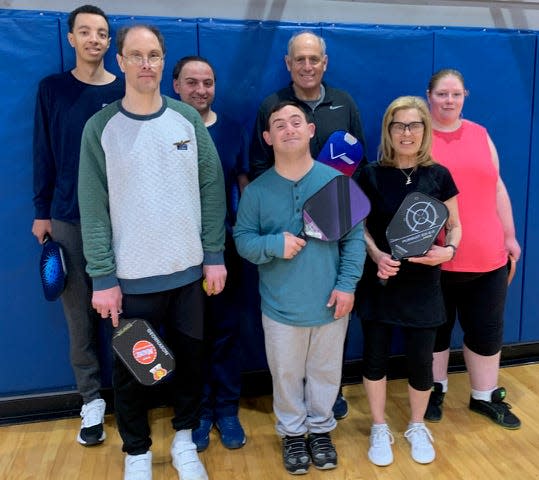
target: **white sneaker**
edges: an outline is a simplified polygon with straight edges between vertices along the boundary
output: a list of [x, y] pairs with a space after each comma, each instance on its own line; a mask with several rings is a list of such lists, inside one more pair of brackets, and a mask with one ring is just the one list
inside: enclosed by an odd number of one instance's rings
[[172, 463], [178, 472], [180, 480], [209, 480], [204, 466], [198, 456], [196, 444], [192, 440], [192, 433], [190, 429], [177, 431], [173, 440], [171, 448]]
[[394, 438], [387, 424], [380, 424], [371, 426], [370, 443], [370, 447], [368, 453], [369, 460], [374, 464], [378, 466], [389, 466], [393, 461], [393, 454], [391, 445], [394, 443]]
[[435, 451], [432, 444], [434, 441], [431, 433], [425, 425], [424, 423], [410, 423], [407, 430], [404, 435], [410, 444], [411, 446], [411, 455], [414, 461], [421, 464], [427, 464], [432, 462], [435, 458]]
[[148, 450], [145, 454], [133, 455], [126, 455], [124, 463], [124, 480], [152, 480], [152, 452]]
[[83, 405], [81, 411], [80, 416], [82, 417], [81, 428], [77, 437], [77, 441], [84, 446], [90, 446], [102, 443], [106, 437], [103, 427], [106, 404], [104, 400], [99, 398]]

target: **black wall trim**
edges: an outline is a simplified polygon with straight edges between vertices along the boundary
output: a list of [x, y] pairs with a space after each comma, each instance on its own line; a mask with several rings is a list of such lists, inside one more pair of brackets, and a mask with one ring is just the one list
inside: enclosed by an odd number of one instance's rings
[[[78, 416], [81, 408], [81, 399], [77, 392], [71, 391], [8, 397], [0, 398], [0, 425], [40, 421]], [[516, 344], [504, 346], [502, 350], [502, 367], [530, 363], [539, 363], [539, 342], [535, 343]], [[243, 378], [242, 396], [255, 396], [271, 394], [272, 390], [271, 376], [268, 370], [243, 373]], [[361, 383], [362, 360], [346, 361], [344, 366], [343, 379], [343, 384], [354, 384]], [[391, 357], [389, 379], [406, 378], [405, 363], [402, 355], [396, 355]], [[450, 372], [457, 372], [465, 370], [462, 350], [451, 351], [449, 366]], [[102, 390], [102, 397], [107, 401], [107, 413], [113, 413], [113, 401], [112, 388]], [[160, 399], [161, 395], [156, 389], [156, 406], [164, 404]]]

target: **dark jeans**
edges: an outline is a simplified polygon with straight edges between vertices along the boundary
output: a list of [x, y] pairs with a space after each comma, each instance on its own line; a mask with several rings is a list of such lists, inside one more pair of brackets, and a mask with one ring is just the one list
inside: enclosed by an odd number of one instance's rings
[[[176, 367], [166, 391], [174, 409], [173, 428], [177, 430], [198, 428], [202, 388], [203, 332], [203, 293], [200, 280], [187, 285], [170, 291], [137, 295], [124, 294], [122, 307], [124, 318], [141, 318], [150, 322], [161, 335], [175, 357]], [[137, 381], [119, 359], [115, 356], [113, 374], [116, 416], [119, 432], [123, 441], [123, 451], [133, 455], [145, 453], [151, 447], [150, 428], [147, 415], [156, 391], [154, 387], [144, 386]]]
[[242, 260], [237, 253], [231, 236], [227, 235], [227, 240], [225, 252], [225, 262], [228, 273], [226, 285], [224, 291], [219, 295], [206, 297], [205, 324], [204, 340], [205, 344], [205, 362], [204, 373], [205, 383], [203, 393], [202, 409], [201, 416], [213, 420], [226, 416], [234, 416], [238, 414], [239, 402], [241, 390], [241, 344], [240, 339], [241, 309], [240, 304]]
[[207, 313], [205, 335], [205, 381], [202, 408], [202, 416], [213, 420], [225, 416], [237, 416], [241, 390], [240, 341], [239, 333], [240, 323], [240, 317], [239, 310], [231, 308], [230, 299], [226, 297], [227, 291], [221, 294], [207, 299]]

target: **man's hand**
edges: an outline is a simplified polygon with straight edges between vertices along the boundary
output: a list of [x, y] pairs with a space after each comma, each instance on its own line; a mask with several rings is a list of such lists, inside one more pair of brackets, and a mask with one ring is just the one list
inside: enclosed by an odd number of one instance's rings
[[306, 241], [294, 235], [289, 232], [284, 232], [284, 251], [283, 258], [289, 260], [295, 257], [301, 250], [306, 244]]
[[335, 289], [332, 292], [327, 305], [328, 308], [335, 306], [334, 318], [337, 319], [341, 318], [348, 314], [352, 311], [354, 304], [354, 293], [348, 293], [339, 291]]
[[226, 281], [227, 273], [226, 269], [224, 265], [203, 265], [203, 273], [206, 283], [206, 291], [207, 295], [216, 295], [222, 292], [225, 286]]
[[52, 235], [52, 224], [50, 219], [35, 219], [32, 226], [32, 233], [37, 239], [40, 244], [43, 244], [44, 238], [46, 234]]
[[122, 312], [122, 293], [119, 285], [105, 290], [94, 291], [92, 298], [92, 306], [102, 318], [111, 318], [113, 327], [118, 327], [119, 316]]

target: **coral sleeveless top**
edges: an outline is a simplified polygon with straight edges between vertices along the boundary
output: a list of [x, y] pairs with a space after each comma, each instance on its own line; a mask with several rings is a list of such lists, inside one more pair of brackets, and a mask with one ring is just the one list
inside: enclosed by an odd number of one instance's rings
[[452, 132], [433, 131], [433, 141], [432, 154], [435, 160], [449, 169], [459, 190], [458, 199], [459, 214], [462, 227], [462, 239], [456, 254], [453, 260], [442, 264], [442, 270], [460, 272], [488, 272], [496, 269], [507, 263], [507, 253], [505, 248], [503, 227], [497, 212], [496, 191], [497, 182], [499, 177], [493, 163], [485, 128], [471, 121], [463, 120], [460, 128]]

